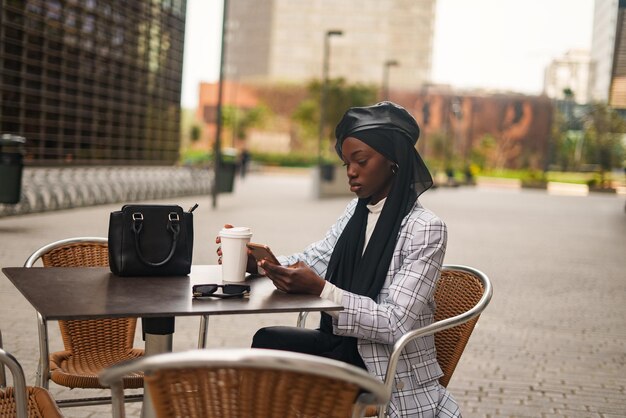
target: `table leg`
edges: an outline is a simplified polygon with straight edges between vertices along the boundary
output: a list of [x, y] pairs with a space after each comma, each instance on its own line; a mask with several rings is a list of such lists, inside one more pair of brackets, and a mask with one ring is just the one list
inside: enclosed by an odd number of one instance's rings
[[200, 325], [198, 347], [200, 349], [205, 349], [207, 346], [207, 338], [209, 322], [209, 315], [203, 315], [201, 316]]
[[[145, 343], [145, 354], [146, 356], [169, 352], [171, 352], [173, 348], [174, 317], [169, 317], [165, 318], [142, 318], [143, 336]], [[141, 413], [141, 418], [154, 418], [156, 415], [151, 401], [149, 392], [144, 384], [144, 395]]]

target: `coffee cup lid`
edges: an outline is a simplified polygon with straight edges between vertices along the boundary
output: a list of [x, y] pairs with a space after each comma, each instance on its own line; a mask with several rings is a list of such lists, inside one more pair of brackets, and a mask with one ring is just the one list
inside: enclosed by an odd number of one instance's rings
[[232, 228], [223, 228], [220, 232], [220, 236], [229, 237], [249, 237], [252, 235], [251, 231], [249, 227], [234, 227]]

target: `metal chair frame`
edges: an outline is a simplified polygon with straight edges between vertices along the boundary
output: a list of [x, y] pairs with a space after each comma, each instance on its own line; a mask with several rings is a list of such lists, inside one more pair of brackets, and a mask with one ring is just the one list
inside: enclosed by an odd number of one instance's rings
[[202, 372], [202, 369], [255, 369], [292, 372], [324, 377], [355, 385], [361, 389], [353, 409], [353, 417], [362, 417], [368, 404], [386, 405], [391, 393], [390, 389], [378, 379], [361, 369], [343, 362], [305, 354], [284, 351], [248, 348], [250, 349], [216, 349], [194, 350], [149, 356], [110, 367], [100, 373], [100, 382], [111, 387], [113, 398], [113, 418], [125, 418], [124, 403], [120, 401], [123, 394], [121, 380], [125, 374], [143, 371], [147, 378], [153, 372], [166, 369], [184, 369]]
[[[49, 343], [47, 322], [39, 312], [36, 312], [38, 325], [39, 347], [40, 356], [36, 373], [36, 385], [49, 390], [50, 371], [49, 360], [50, 355], [49, 350]], [[89, 243], [108, 244], [108, 239], [101, 237], [77, 237], [60, 240], [50, 243], [40, 248], [30, 255], [24, 264], [24, 267], [29, 268], [33, 267], [35, 263], [47, 253], [57, 248], [72, 244]], [[111, 403], [111, 396], [105, 397], [94, 397], [75, 399], [64, 399], [56, 401], [59, 407], [74, 407], [92, 405], [99, 405]], [[143, 400], [143, 395], [128, 395], [125, 402], [139, 402]]]
[[[481, 271], [472, 267], [461, 265], [443, 265], [442, 270], [453, 270], [469, 273], [478, 279], [483, 288], [483, 294], [477, 303], [470, 309], [458, 315], [440, 320], [421, 328], [413, 330], [405, 334], [395, 343], [389, 359], [387, 370], [385, 376], [385, 385], [390, 392], [393, 387], [393, 380], [399, 358], [405, 346], [411, 341], [417, 338], [433, 334], [465, 323], [480, 315], [483, 310], [487, 307], [492, 297], [493, 291], [491, 282], [487, 275]], [[298, 316], [297, 323], [297, 327], [304, 327], [305, 325], [308, 312], [300, 312]], [[378, 411], [378, 418], [384, 418], [387, 404]]]
[[0, 388], [6, 388], [6, 375], [4, 375], [4, 366], [8, 367], [13, 377], [13, 382], [16, 411], [17, 413], [17, 418], [28, 418], [28, 413], [26, 387], [25, 375], [21, 366], [15, 357], [0, 347], [0, 368], [2, 369], [3, 379], [1, 383]]
[[[7, 383], [5, 371], [5, 365], [11, 373], [13, 384], [13, 388], [16, 414], [16, 418], [29, 418], [28, 403], [29, 396], [27, 390], [25, 375], [22, 367], [16, 358], [10, 353], [3, 349], [1, 331], [0, 334], [0, 389], [4, 389], [7, 387]], [[55, 401], [46, 389], [46, 392], [52, 404]]]

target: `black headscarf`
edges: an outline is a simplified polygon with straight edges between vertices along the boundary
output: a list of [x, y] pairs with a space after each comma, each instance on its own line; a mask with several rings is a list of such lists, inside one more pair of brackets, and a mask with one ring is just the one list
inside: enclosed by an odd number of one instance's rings
[[[364, 254], [363, 251], [368, 214], [367, 204], [371, 198], [359, 199], [355, 211], [339, 238], [331, 256], [326, 275], [327, 280], [344, 290], [369, 297], [375, 300], [383, 285], [389, 268], [402, 220], [411, 209], [420, 194], [432, 186], [432, 177], [415, 147], [420, 131], [416, 121], [403, 107], [390, 102], [382, 102], [372, 106], [351, 108], [346, 112], [336, 128], [336, 150], [341, 159], [341, 151], [344, 140], [349, 137], [357, 138], [397, 165], [397, 170], [388, 196]], [[338, 352], [329, 356], [355, 364], [361, 360], [356, 349], [356, 338], [343, 337], [343, 341], [337, 348]], [[332, 322], [329, 315], [322, 313], [321, 330], [332, 334]]]

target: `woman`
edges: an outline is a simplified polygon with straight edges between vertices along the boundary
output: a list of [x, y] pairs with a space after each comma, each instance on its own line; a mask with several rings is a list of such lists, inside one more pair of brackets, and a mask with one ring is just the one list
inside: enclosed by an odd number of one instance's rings
[[[432, 178], [415, 148], [420, 131], [415, 119], [403, 108], [390, 102], [383, 102], [372, 106], [350, 108], [336, 127], [336, 150], [346, 167], [350, 188], [357, 196], [322, 240], [311, 245], [301, 253], [279, 258], [280, 266], [263, 261], [259, 263], [277, 288], [286, 292], [315, 294], [343, 305], [343, 311], [322, 314], [320, 328], [315, 330], [292, 327], [264, 327], [255, 334], [252, 346], [302, 352], [341, 360], [361, 367], [383, 379], [394, 343], [405, 333], [433, 322], [434, 312], [434, 290], [444, 258], [447, 236], [445, 224], [434, 214], [421, 206], [417, 197], [432, 185]], [[458, 407], [451, 394], [437, 382], [442, 372], [437, 362], [433, 335], [409, 342], [398, 364], [395, 386], [388, 412], [390, 417], [439, 416], [461, 416]]]

